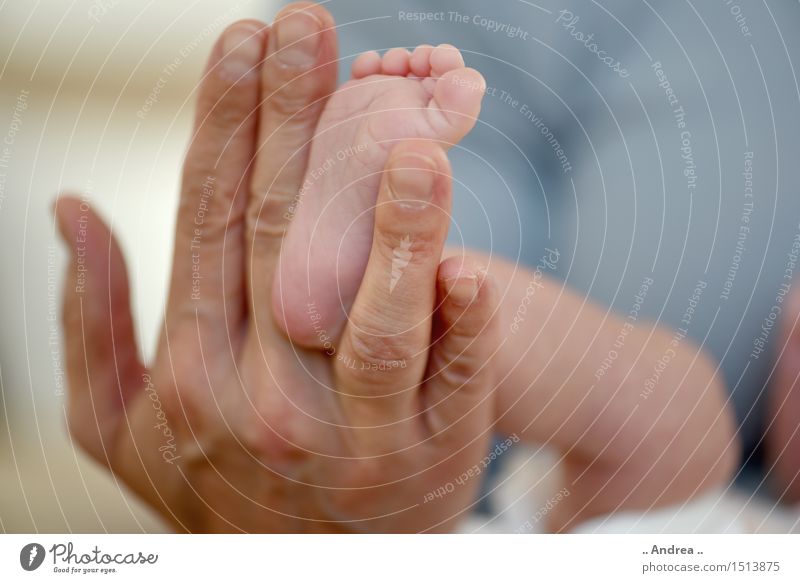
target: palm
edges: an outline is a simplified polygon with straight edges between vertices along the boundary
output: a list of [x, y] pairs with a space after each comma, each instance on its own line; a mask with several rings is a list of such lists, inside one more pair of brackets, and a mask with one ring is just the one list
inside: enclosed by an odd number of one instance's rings
[[[194, 531], [415, 531], [447, 528], [469, 508], [479, 481], [473, 478], [434, 500], [428, 495], [478, 464], [484, 455], [491, 413], [489, 366], [497, 338], [491, 323], [496, 300], [491, 287], [478, 282], [481, 267], [453, 259], [439, 264], [449, 222], [450, 170], [445, 153], [438, 144], [412, 142], [396, 146], [391, 157], [403, 158], [403, 147], [438, 166], [423, 175], [437, 177], [429, 191], [408, 195], [433, 197], [431, 208], [413, 211], [390, 202], [390, 189], [385, 179], [380, 188], [375, 244], [348, 326], [334, 341], [335, 356], [294, 347], [274, 325], [268, 296], [292, 198], [299, 191], [317, 116], [336, 79], [333, 25], [325, 10], [315, 5], [318, 21], [330, 21], [319, 59], [327, 64], [316, 70], [304, 101], [280, 96], [295, 90], [290, 78], [303, 72], [265, 60], [263, 94], [272, 96], [261, 104], [253, 78], [209, 75], [200, 93], [198, 127], [185, 164], [171, 287], [162, 337], [153, 365], [148, 369], [139, 362], [122, 253], [110, 232], [95, 214], [89, 213], [87, 300], [74, 293], [78, 269], [70, 270], [65, 309], [70, 391], [70, 428], [75, 440], [178, 528]], [[67, 241], [74, 245], [73, 229], [83, 211], [79, 200], [65, 199], [60, 204], [59, 224]], [[412, 253], [389, 297], [392, 250], [410, 240]], [[294, 125], [286, 123], [287, 104], [314, 107]], [[265, 43], [266, 28], [241, 23], [246, 38]], [[202, 272], [202, 294], [191, 289], [197, 266]], [[207, 204], [201, 230], [196, 221], [199, 200]], [[256, 129], [269, 136], [256, 152]], [[403, 361], [403, 367], [384, 370], [384, 363]], [[450, 290], [445, 282], [467, 283]], [[222, 58], [219, 44], [211, 60]], [[242, 30], [231, 36], [241, 44]], [[243, 176], [253, 183], [243, 188]]]

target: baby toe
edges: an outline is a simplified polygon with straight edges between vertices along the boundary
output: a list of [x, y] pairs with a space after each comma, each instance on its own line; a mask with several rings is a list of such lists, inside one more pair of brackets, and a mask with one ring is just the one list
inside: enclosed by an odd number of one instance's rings
[[359, 79], [371, 75], [381, 73], [382, 58], [377, 51], [370, 51], [360, 54], [355, 60], [351, 68], [351, 74], [354, 79]]
[[447, 44], [441, 44], [431, 51], [430, 58], [431, 74], [436, 77], [440, 77], [449, 71], [462, 68], [466, 65], [460, 51], [454, 46]]
[[382, 72], [386, 75], [391, 75], [406, 76], [409, 72], [409, 68], [410, 52], [404, 48], [391, 48], [384, 56], [382, 62]]
[[431, 54], [434, 49], [431, 45], [424, 44], [418, 46], [413, 52], [410, 58], [410, 68], [412, 73], [418, 77], [428, 77], [431, 73], [431, 61], [430, 63]]
[[486, 90], [486, 84], [484, 78], [478, 71], [468, 68], [459, 68], [447, 72], [437, 81], [430, 107], [434, 122], [439, 124], [447, 138], [457, 142], [474, 127], [480, 112], [482, 100]]

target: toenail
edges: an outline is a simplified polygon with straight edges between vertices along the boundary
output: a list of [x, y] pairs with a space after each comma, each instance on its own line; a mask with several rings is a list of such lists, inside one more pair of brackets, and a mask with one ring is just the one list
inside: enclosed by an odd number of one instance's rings
[[223, 50], [222, 65], [224, 73], [233, 81], [237, 81], [256, 70], [262, 55], [261, 37], [256, 26], [237, 25], [226, 32], [223, 41]]
[[321, 40], [321, 33], [322, 25], [318, 18], [309, 12], [295, 11], [277, 21], [275, 25], [275, 34], [277, 53], [277, 57], [282, 64], [291, 67], [306, 67], [312, 65], [316, 60]]
[[430, 157], [411, 153], [403, 155], [392, 162], [389, 177], [389, 188], [391, 196], [402, 206], [406, 208], [424, 209], [432, 199], [435, 178], [436, 164]]

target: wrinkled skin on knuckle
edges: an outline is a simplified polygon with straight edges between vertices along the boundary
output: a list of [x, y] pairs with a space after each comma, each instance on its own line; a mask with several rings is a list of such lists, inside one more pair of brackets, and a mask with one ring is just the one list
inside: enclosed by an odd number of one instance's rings
[[278, 83], [279, 79], [275, 80], [275, 85], [266, 92], [268, 108], [280, 119], [289, 120], [288, 123], [305, 124], [316, 117], [317, 106], [316, 101], [319, 97], [317, 84], [311, 73], [297, 78], [284, 78], [282, 83]]
[[229, 134], [241, 125], [243, 120], [253, 112], [243, 104], [248, 100], [236, 99], [236, 87], [221, 98], [217, 96], [203, 96], [198, 105], [198, 112], [208, 112], [205, 116], [196, 118], [198, 132], [209, 132], [221, 135]]
[[[411, 234], [404, 228], [398, 229], [394, 222], [379, 222], [374, 237], [373, 250], [380, 253], [390, 266], [394, 251], [405, 237], [410, 237], [412, 254], [409, 265], [405, 269], [417, 268], [431, 263], [438, 265], [441, 252], [441, 241], [443, 236], [439, 229], [417, 229]], [[398, 195], [403, 197], [403, 192]]]
[[349, 344], [351, 361], [364, 364], [364, 368], [371, 368], [384, 366], [388, 363], [397, 362], [407, 362], [412, 360], [418, 353], [414, 337], [408, 332], [389, 334], [382, 332], [371, 333], [368, 328], [354, 328], [350, 336]]
[[[257, 239], [256, 235], [261, 234], [273, 236], [281, 236], [289, 226], [289, 220], [286, 214], [295, 200], [299, 200], [299, 191], [292, 191], [285, 187], [276, 185], [266, 192], [260, 187], [251, 187], [250, 196], [251, 203], [248, 207], [245, 216], [246, 229], [251, 238]], [[253, 204], [252, 201], [262, 201], [258, 204]]]
[[478, 371], [481, 365], [468, 355], [462, 355], [456, 358], [442, 362], [440, 367], [437, 371], [436, 378], [451, 390], [456, 391], [468, 388], [478, 383], [482, 380], [482, 376]]

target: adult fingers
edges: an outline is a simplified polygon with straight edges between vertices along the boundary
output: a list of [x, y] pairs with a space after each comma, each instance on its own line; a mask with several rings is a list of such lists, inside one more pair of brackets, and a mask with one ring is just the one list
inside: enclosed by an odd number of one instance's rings
[[365, 275], [340, 342], [335, 367], [339, 389], [352, 421], [369, 423], [371, 419], [401, 419], [411, 413], [417, 389], [426, 369], [431, 333], [431, 317], [435, 307], [437, 270], [450, 220], [451, 182], [449, 163], [442, 147], [432, 142], [410, 141], [398, 144], [391, 153], [382, 181], [376, 209], [373, 243]]
[[278, 14], [270, 35], [267, 58], [262, 69], [261, 83], [262, 101], [259, 114], [258, 151], [254, 167], [246, 218], [246, 243], [249, 251], [247, 263], [249, 292], [252, 299], [252, 310], [258, 321], [271, 317], [270, 296], [272, 276], [284, 233], [298, 203], [307, 163], [309, 149], [319, 117], [327, 97], [335, 90], [337, 73], [337, 55], [335, 26], [332, 16], [321, 6], [308, 2], [298, 2], [288, 6]]
[[775, 375], [767, 398], [769, 423], [767, 429], [767, 453], [772, 465], [768, 473], [773, 484], [776, 496], [786, 502], [800, 501], [800, 423], [800, 288], [794, 288], [784, 302], [779, 322], [779, 337]]
[[60, 232], [71, 253], [63, 296], [63, 317], [66, 351], [66, 370], [68, 382], [68, 420], [73, 438], [98, 461], [108, 464], [123, 413], [124, 404], [143, 387], [146, 370], [139, 359], [130, 307], [128, 280], [123, 257], [118, 244], [107, 227], [85, 202], [71, 198], [62, 198], [57, 202], [56, 211]]
[[194, 132], [184, 165], [181, 195], [177, 221], [173, 269], [165, 330], [170, 340], [180, 333], [191, 339], [203, 338], [203, 349], [209, 352], [230, 351], [228, 338], [236, 339], [235, 331], [245, 317], [244, 282], [243, 228], [249, 165], [254, 156], [259, 96], [259, 73], [267, 34], [264, 23], [248, 20], [235, 23], [225, 30], [212, 51], [206, 72], [200, 83]]
[[494, 387], [491, 362], [499, 346], [499, 333], [494, 315], [499, 305], [493, 281], [482, 266], [469, 258], [452, 257], [442, 262], [438, 275], [439, 306], [434, 319], [434, 343], [431, 350], [427, 380], [424, 391], [425, 399], [423, 405], [429, 428], [435, 435], [460, 424], [474, 428], [487, 427], [491, 419], [491, 392]]

